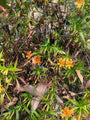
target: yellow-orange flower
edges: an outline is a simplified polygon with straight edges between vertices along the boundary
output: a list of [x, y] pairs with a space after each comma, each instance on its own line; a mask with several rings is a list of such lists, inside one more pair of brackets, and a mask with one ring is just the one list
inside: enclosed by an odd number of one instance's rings
[[60, 67], [64, 66], [65, 64], [65, 60], [63, 59], [62, 61], [62, 57], [59, 61], [58, 65], [60, 65]]
[[75, 5], [77, 5], [79, 9], [81, 6], [82, 5], [84, 5], [84, 1], [82, 0], [77, 0], [79, 1], [75, 2]]
[[28, 51], [26, 57], [29, 58], [31, 58], [33, 56], [33, 52], [32, 54], [30, 50], [29, 53]]
[[3, 89], [2, 88], [0, 84], [0, 93], [1, 93]]
[[35, 64], [38, 64], [38, 66], [41, 62], [41, 58], [39, 56], [35, 56], [35, 58], [34, 56]]
[[67, 58], [66, 63], [66, 68], [67, 66], [70, 70], [71, 67], [73, 67], [73, 63], [72, 59], [68, 60]]
[[71, 19], [72, 18], [72, 14], [70, 14]]
[[68, 108], [70, 107], [65, 107], [63, 111], [62, 109], [61, 112], [63, 112], [62, 116], [61, 114], [62, 118], [66, 117], [66, 120], [68, 120], [69, 117], [73, 114], [73, 110], [71, 109]]

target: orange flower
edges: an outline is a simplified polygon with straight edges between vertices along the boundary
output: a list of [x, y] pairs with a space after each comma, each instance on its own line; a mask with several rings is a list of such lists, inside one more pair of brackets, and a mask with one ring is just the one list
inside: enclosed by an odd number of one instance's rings
[[31, 58], [33, 56], [33, 52], [32, 54], [30, 50], [29, 53], [28, 51], [26, 57], [29, 58]]
[[38, 56], [36, 56], [34, 57], [35, 63], [39, 65], [41, 62], [41, 58]]
[[0, 84], [0, 93], [1, 93], [3, 89], [2, 88]]
[[70, 14], [71, 19], [72, 18], [72, 14]]
[[73, 67], [73, 63], [72, 65], [73, 62], [71, 58], [70, 60], [66, 60], [66, 68], [67, 66], [70, 70], [71, 67]]
[[60, 110], [64, 113], [60, 116], [62, 116], [62, 118], [66, 117], [66, 120], [68, 120], [69, 117], [73, 114], [73, 110], [71, 110], [73, 109], [69, 110], [69, 107], [65, 107], [64, 110]]
[[65, 60], [62, 60], [62, 57], [59, 61], [58, 65], [60, 65], [60, 67], [64, 66], [65, 62]]
[[79, 9], [81, 6], [82, 5], [84, 5], [84, 1], [82, 0], [77, 0], [79, 1], [75, 2], [75, 5], [77, 5]]
[[77, 120], [80, 120], [80, 117], [78, 117]]

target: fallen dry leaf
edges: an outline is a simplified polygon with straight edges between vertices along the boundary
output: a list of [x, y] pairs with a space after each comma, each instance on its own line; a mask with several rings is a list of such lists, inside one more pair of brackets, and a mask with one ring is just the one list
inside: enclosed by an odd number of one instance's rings
[[13, 105], [16, 104], [16, 103], [18, 99], [17, 97], [14, 97], [12, 101], [6, 104], [5, 106], [1, 107], [1, 111], [4, 112], [6, 111], [6, 106], [8, 108]]
[[16, 80], [17, 83], [15, 89], [14, 87], [14, 91], [17, 90], [17, 94], [21, 91], [21, 87], [17, 79]]
[[16, 104], [16, 103], [18, 99], [17, 97], [14, 97], [13, 100], [6, 105], [8, 108], [13, 105]]
[[75, 99], [75, 95], [76, 97], [78, 93], [75, 93], [71, 91], [69, 91], [71, 98], [72, 96], [74, 100]]
[[76, 70], [77, 75], [80, 80], [82, 84], [83, 87], [83, 77], [80, 70]]
[[25, 80], [21, 77], [19, 77], [20, 80], [25, 84], [26, 84]]
[[67, 96], [63, 96], [63, 98], [67, 99], [71, 99], [71, 98], [68, 94]]
[[69, 91], [69, 92], [72, 97], [77, 95], [79, 93], [75, 93], [71, 91]]
[[21, 86], [18, 81], [19, 80], [16, 80], [17, 84], [15, 89], [17, 90], [17, 94], [20, 92], [24, 92], [24, 91], [29, 93], [35, 96], [41, 96], [40, 92], [37, 91], [36, 88], [31, 85], [27, 85]]
[[32, 101], [31, 100], [31, 105], [32, 109], [36, 110], [41, 100], [39, 97], [34, 97]]
[[21, 92], [25, 92], [24, 91], [29, 93], [33, 95], [34, 95], [34, 96], [31, 102], [31, 107], [35, 110], [36, 110], [42, 98], [47, 91], [48, 90], [48, 86], [50, 86], [51, 82], [46, 85], [44, 84], [40, 84], [36, 87], [38, 88], [36, 88], [31, 85], [24, 85], [23, 87], [19, 84], [18, 80], [16, 80], [17, 82], [16, 88], [15, 89], [19, 91], [17, 93]]
[[88, 88], [90, 85], [90, 80], [88, 80], [85, 86], [85, 88]]
[[31, 101], [31, 105], [34, 110], [36, 110], [42, 98], [47, 91], [48, 89], [47, 85], [43, 84], [39, 84], [36, 89], [38, 91], [39, 95], [39, 97], [33, 97], [35, 98]]
[[61, 106], [65, 107], [63, 102], [57, 94], [56, 97], [57, 102], [61, 104]]

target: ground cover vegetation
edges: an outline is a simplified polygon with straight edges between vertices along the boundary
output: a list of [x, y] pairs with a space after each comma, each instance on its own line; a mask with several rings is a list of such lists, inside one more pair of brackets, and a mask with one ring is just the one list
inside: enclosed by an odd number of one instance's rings
[[90, 5], [89, 0], [0, 0], [0, 120], [90, 120], [90, 38], [89, 40], [90, 16], [89, 11]]

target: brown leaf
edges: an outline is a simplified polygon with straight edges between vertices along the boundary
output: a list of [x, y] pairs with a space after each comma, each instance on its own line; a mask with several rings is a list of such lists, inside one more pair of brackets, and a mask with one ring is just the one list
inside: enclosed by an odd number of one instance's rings
[[31, 85], [27, 85], [21, 86], [18, 81], [19, 80], [16, 80], [17, 84], [15, 88], [16, 91], [17, 89], [17, 94], [20, 92], [24, 92], [24, 91], [34, 95], [35, 96], [40, 96], [40, 95], [36, 89], [36, 88]]
[[6, 105], [8, 108], [16, 103], [18, 99], [17, 97], [14, 97], [13, 100]]
[[18, 81], [19, 80], [16, 80], [17, 84], [16, 82], [16, 88], [15, 86], [14, 91], [17, 90], [17, 95], [21, 90], [22, 88], [21, 87]]
[[38, 91], [39, 95], [39, 97], [33, 97], [35, 98], [31, 101], [31, 105], [34, 110], [36, 110], [42, 98], [47, 91], [48, 89], [47, 85], [41, 84], [39, 84], [36, 89]]
[[18, 78], [21, 80], [26, 86], [26, 84], [25, 80], [21, 77]]
[[64, 103], [63, 102], [57, 94], [56, 97], [57, 102], [61, 104], [61, 106], [65, 107], [64, 106]]
[[31, 85], [27, 85], [21, 86], [18, 81], [19, 80], [15, 80], [17, 81], [17, 85], [16, 85], [15, 89], [19, 91], [17, 93], [21, 92], [25, 92], [24, 91], [34, 95], [35, 96], [43, 96], [45, 92], [47, 92], [48, 87], [46, 86], [48, 85], [43, 84], [39, 84], [36, 89], [35, 87]]
[[38, 91], [39, 95], [39, 96], [43, 96], [47, 91], [48, 88], [47, 85], [43, 84], [39, 84], [36, 89]]
[[25, 92], [24, 91], [34, 95], [32, 102], [31, 100], [31, 105], [34, 110], [36, 110], [42, 98], [47, 91], [48, 89], [48, 85], [43, 84], [39, 84], [36, 89], [35, 87], [31, 85], [27, 85], [21, 86], [20, 85], [17, 79], [17, 84], [15, 89], [19, 90], [18, 91], [17, 93], [21, 92]]
[[68, 92], [70, 93], [72, 97], [77, 95], [78, 94], [71, 91]]
[[41, 100], [41, 98], [39, 97], [34, 97], [32, 101], [31, 102], [31, 107], [35, 110], [36, 110]]
[[26, 85], [22, 87], [21, 91], [24, 91], [29, 93], [35, 96], [40, 96], [39, 92], [36, 90], [36, 88], [31, 85]]
[[90, 85], [90, 80], [88, 80], [86, 84], [85, 88], [88, 88]]
[[80, 80], [83, 86], [83, 77], [80, 70], [76, 70], [77, 75]]
[[4, 106], [2, 107], [1, 105], [1, 111], [4, 112], [6, 111], [6, 106], [8, 108], [13, 105], [16, 104], [16, 103], [18, 99], [17, 97], [14, 97], [12, 101], [8, 103]]
[[67, 96], [63, 96], [63, 98], [67, 99], [71, 99], [71, 98], [68, 94]]

